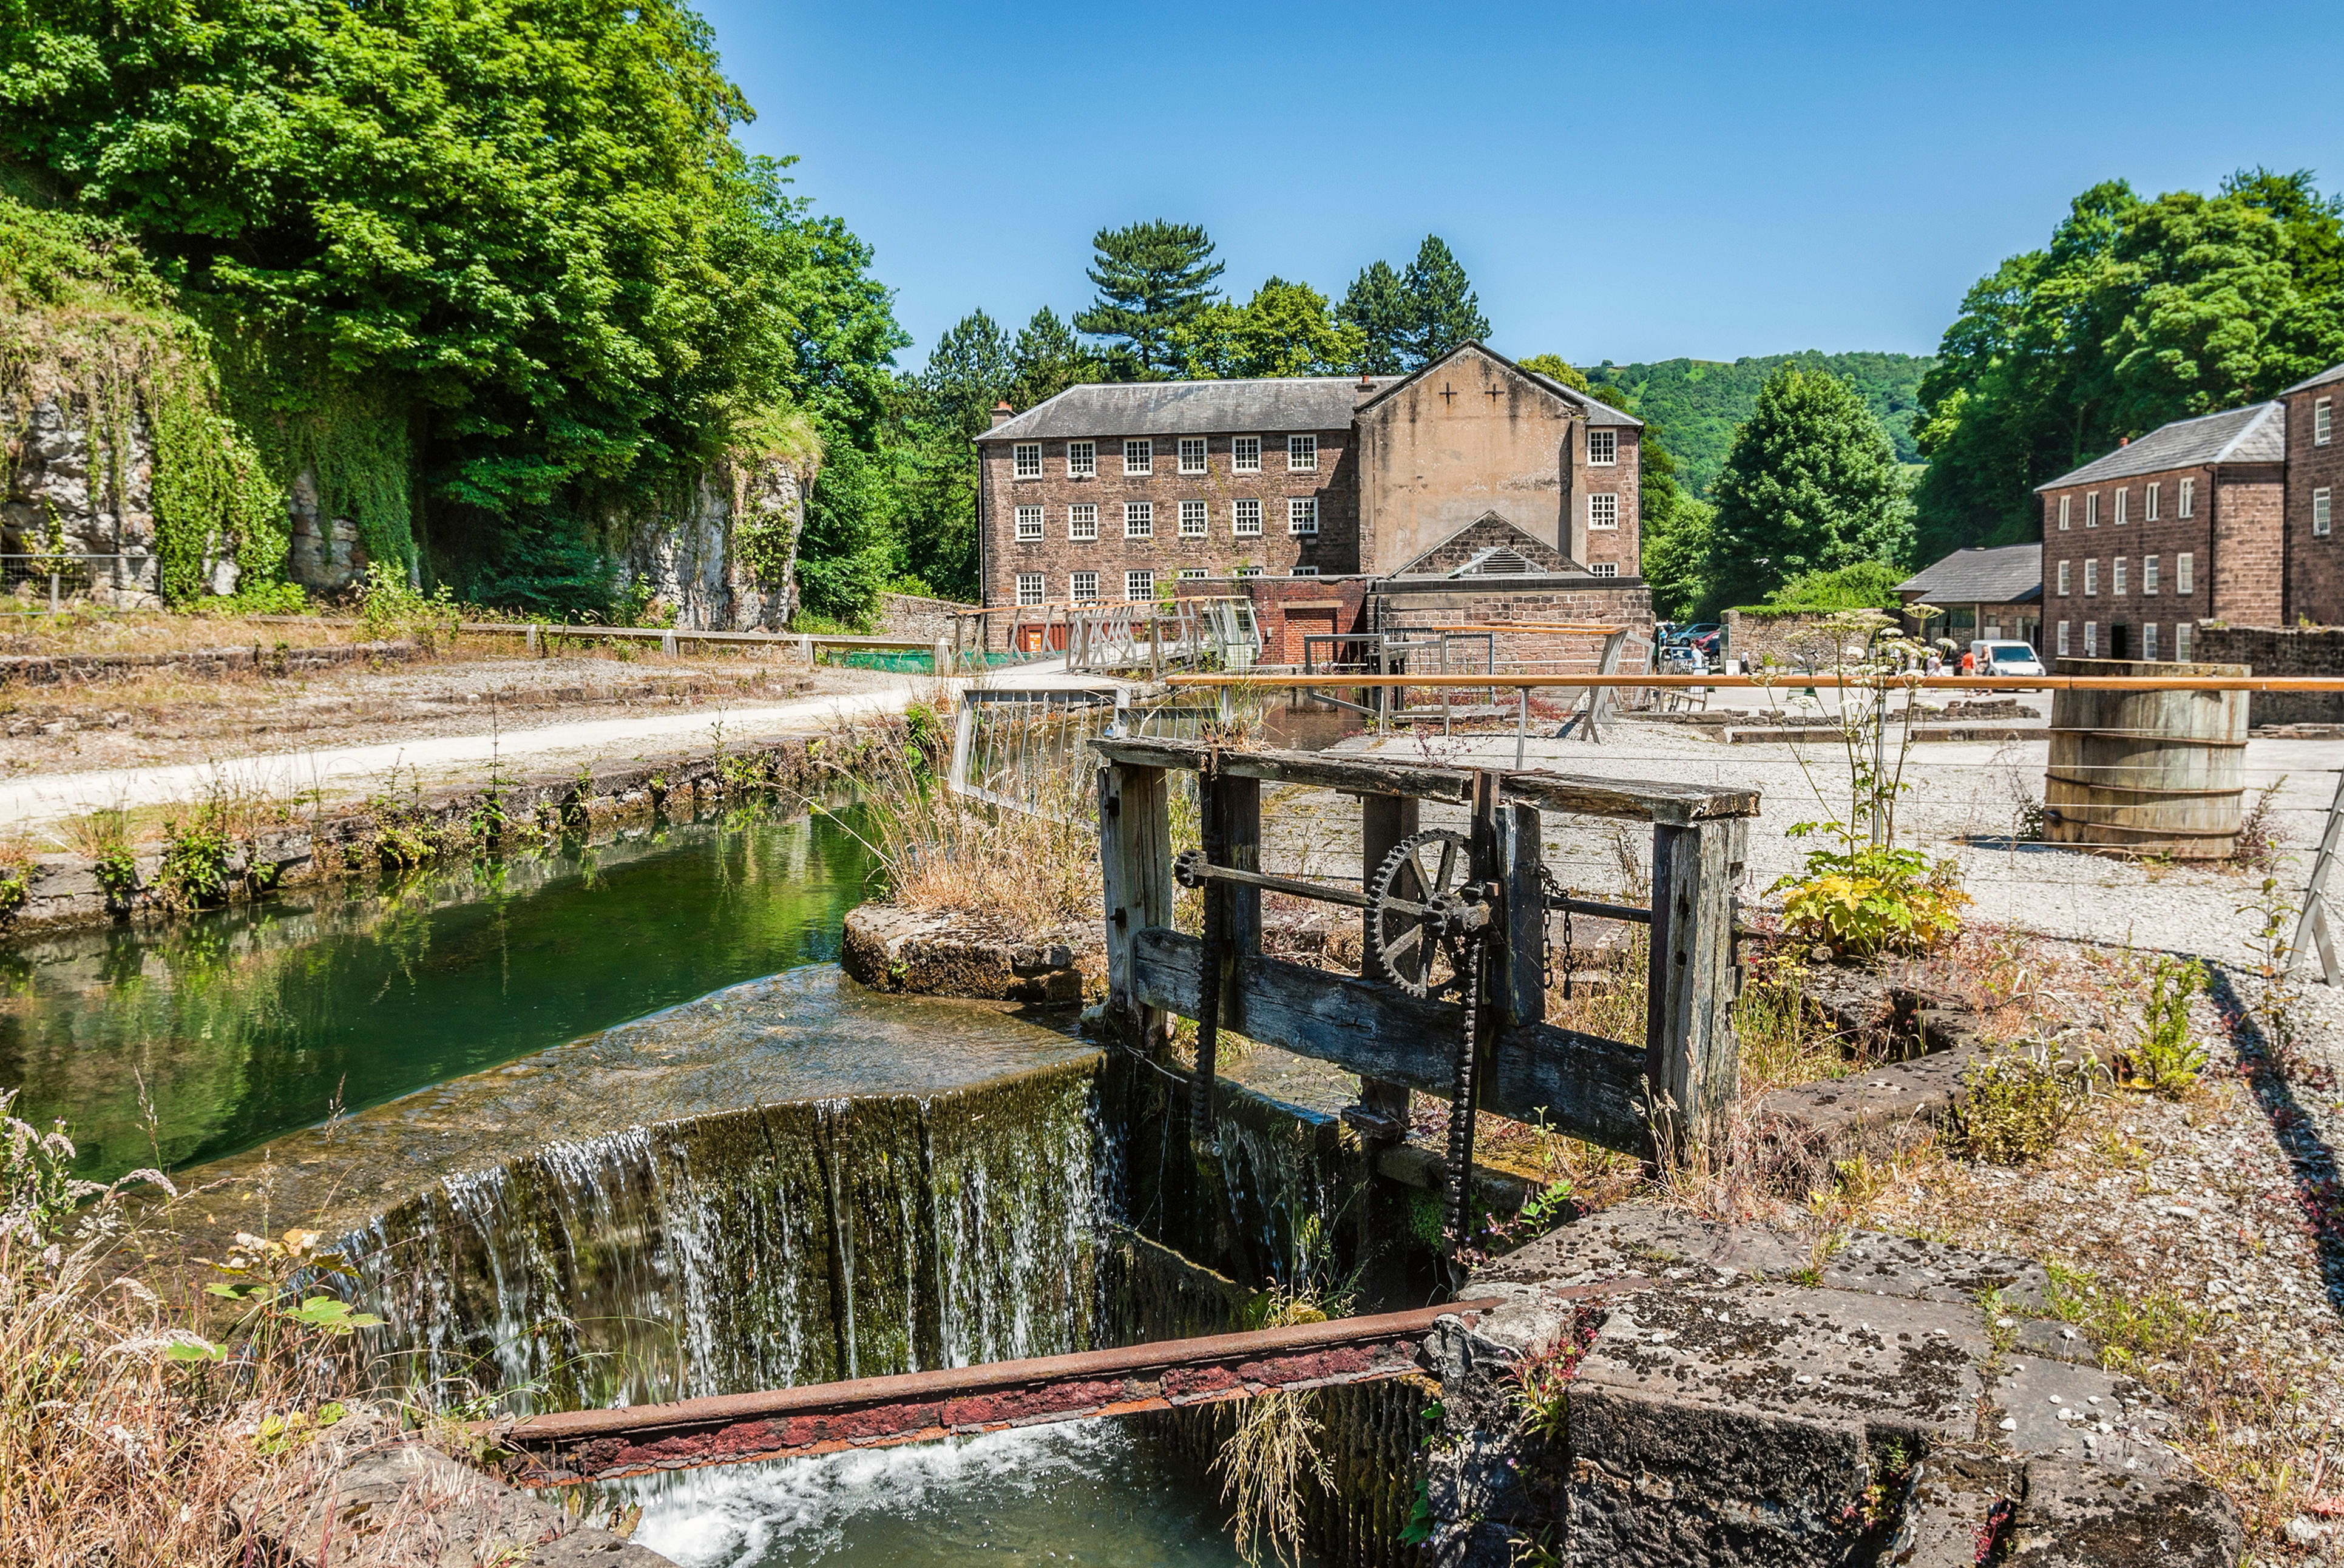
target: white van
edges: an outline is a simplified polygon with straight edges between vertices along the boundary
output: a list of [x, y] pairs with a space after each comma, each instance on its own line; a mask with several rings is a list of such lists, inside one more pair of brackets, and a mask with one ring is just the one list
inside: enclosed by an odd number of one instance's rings
[[2046, 676], [2048, 672], [2035, 649], [2025, 642], [2000, 640], [1977, 640], [1969, 645], [1977, 674], [2001, 676]]

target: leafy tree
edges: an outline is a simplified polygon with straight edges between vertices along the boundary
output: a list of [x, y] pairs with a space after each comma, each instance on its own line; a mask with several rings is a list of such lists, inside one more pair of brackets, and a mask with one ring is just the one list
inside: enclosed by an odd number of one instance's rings
[[1046, 306], [1018, 333], [1012, 350], [1013, 374], [1009, 400], [1021, 412], [1075, 385], [1102, 379], [1103, 367], [1064, 322]]
[[1399, 274], [1386, 261], [1377, 260], [1362, 270], [1352, 282], [1337, 311], [1338, 321], [1359, 333], [1362, 349], [1352, 369], [1365, 375], [1384, 376], [1402, 374], [1409, 367], [1403, 342], [1406, 327], [1405, 297]]
[[1244, 306], [1216, 300], [1177, 330], [1173, 338], [1186, 376], [1208, 378], [1340, 375], [1361, 357], [1364, 344], [1358, 329], [1331, 317], [1327, 298], [1310, 286], [1271, 276]]
[[1560, 356], [1550, 353], [1542, 353], [1517, 361], [1522, 368], [1545, 377], [1578, 392], [1592, 397], [1597, 395], [1585, 376]]
[[895, 510], [884, 459], [845, 441], [834, 441], [807, 498], [797, 572], [802, 608], [812, 615], [850, 626], [868, 626], [876, 611], [879, 594], [899, 569], [900, 555], [891, 520]]
[[1607, 361], [1585, 371], [1593, 396], [1666, 427], [1686, 490], [1697, 497], [1706, 497], [1739, 427], [1750, 417], [1761, 388], [1784, 365], [1827, 372], [1851, 383], [1889, 431], [1901, 462], [1910, 465], [1921, 459], [1912, 433], [1919, 385], [1931, 362], [1927, 357], [1888, 353], [1859, 352], [1826, 355], [1811, 351], [1798, 354], [1745, 357], [1729, 363], [1687, 359], [1616, 365]]
[[1486, 339], [1491, 330], [1462, 267], [1442, 240], [1429, 234], [1401, 277], [1404, 326], [1401, 339], [1404, 356], [1411, 368], [1423, 365], [1463, 343]]
[[1728, 604], [1753, 602], [1789, 578], [1867, 560], [1900, 560], [1910, 546], [1911, 531], [1905, 484], [1885, 430], [1848, 382], [1826, 374], [1786, 367], [1767, 382], [1751, 417], [1739, 433], [1714, 487], [1717, 507], [1711, 560], [1715, 589]]
[[1688, 496], [1682, 496], [1662, 513], [1644, 512], [1641, 532], [1642, 572], [1652, 592], [1655, 615], [1677, 622], [1711, 614], [1714, 595], [1712, 569], [1714, 543], [1714, 508]]
[[1933, 557], [1969, 544], [2013, 542], [2037, 537], [2040, 520], [2032, 488], [2167, 421], [2256, 402], [2344, 357], [2344, 199], [2319, 193], [2309, 172], [2282, 175], [2258, 169], [2231, 176], [2212, 197], [2182, 191], [2143, 202], [2123, 181], [2098, 184], [2076, 197], [2046, 248], [2008, 258], [1970, 289], [1921, 388], [1920, 445], [1931, 463], [1916, 494], [1920, 548]]
[[[373, 453], [366, 463], [412, 465], [430, 554], [460, 575], [505, 584], [540, 562], [562, 584], [583, 580], [555, 558], [619, 510], [642, 510], [761, 411], [791, 401], [847, 431], [869, 431], [883, 407], [888, 357], [902, 340], [859, 240], [785, 195], [782, 163], [745, 157], [730, 136], [750, 109], [720, 71], [707, 24], [675, 0], [598, 8], [490, 0], [460, 6], [343, 5], [332, 0], [206, 0], [160, 11], [137, 0], [7, 0], [0, 24], [0, 157], [35, 170], [71, 206], [130, 230], [187, 307], [229, 352], [231, 390], [255, 426], [312, 427], [325, 438], [286, 437], [285, 451]], [[378, 558], [413, 555], [404, 517], [383, 506], [359, 511]], [[328, 464], [326, 488], [397, 495], [407, 477], [338, 472]], [[397, 435], [341, 437], [363, 415]]]
[[1209, 259], [1216, 248], [1200, 225], [1175, 224], [1161, 219], [1097, 232], [1094, 240], [1096, 259], [1086, 274], [1100, 292], [1093, 306], [1075, 316], [1073, 325], [1079, 332], [1113, 340], [1112, 357], [1119, 373], [1140, 379], [1159, 377], [1177, 367], [1172, 335], [1217, 297], [1213, 285], [1225, 265]]

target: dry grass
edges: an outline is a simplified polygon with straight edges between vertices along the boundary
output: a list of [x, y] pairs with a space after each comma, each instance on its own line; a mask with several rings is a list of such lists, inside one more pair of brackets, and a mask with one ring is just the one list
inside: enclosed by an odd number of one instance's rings
[[1078, 746], [1026, 775], [1029, 810], [997, 807], [963, 798], [948, 788], [950, 694], [939, 686], [907, 709], [910, 740], [899, 749], [878, 748], [861, 759], [850, 778], [869, 814], [868, 843], [884, 868], [888, 900], [909, 910], [966, 914], [1022, 933], [1096, 920], [1102, 896], [1092, 759]]
[[136, 1224], [125, 1200], [128, 1187], [169, 1185], [154, 1172], [138, 1172], [103, 1191], [65, 1178], [71, 1143], [9, 1118], [0, 1122], [0, 1176], [5, 1177], [5, 1212], [0, 1212], [0, 1538], [25, 1568], [121, 1568], [150, 1563], [227, 1565], [254, 1560], [229, 1508], [231, 1499], [267, 1499], [298, 1483], [309, 1456], [298, 1434], [332, 1419], [340, 1356], [328, 1353], [329, 1331], [290, 1329], [273, 1306], [243, 1322], [224, 1362], [202, 1335], [205, 1298], [157, 1260], [174, 1252], [167, 1201]]
[[260, 621], [247, 617], [167, 612], [113, 612], [71, 604], [58, 613], [0, 618], [0, 653], [56, 655], [181, 652], [226, 647], [305, 648], [341, 645], [370, 639], [371, 634], [361, 625], [304, 618], [287, 621]]

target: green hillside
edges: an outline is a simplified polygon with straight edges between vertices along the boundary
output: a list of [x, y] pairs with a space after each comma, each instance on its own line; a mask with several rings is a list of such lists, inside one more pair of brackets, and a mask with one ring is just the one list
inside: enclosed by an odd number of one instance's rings
[[1584, 372], [1600, 397], [1606, 386], [1622, 388], [1629, 410], [1658, 424], [1687, 487], [1704, 498], [1728, 452], [1735, 429], [1750, 414], [1762, 384], [1779, 367], [1788, 365], [1822, 368], [1849, 379], [1889, 430], [1901, 461], [1910, 464], [1921, 461], [1912, 434], [1918, 384], [1932, 364], [1930, 357], [1876, 352], [1830, 354], [1812, 352], [1743, 358], [1730, 363], [1677, 359], [1651, 364], [1614, 365], [1607, 361]]

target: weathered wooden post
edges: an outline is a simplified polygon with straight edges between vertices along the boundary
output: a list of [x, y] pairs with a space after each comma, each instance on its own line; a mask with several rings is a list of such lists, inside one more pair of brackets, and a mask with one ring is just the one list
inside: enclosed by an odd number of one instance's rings
[[1140, 931], [1171, 926], [1173, 907], [1167, 772], [1161, 767], [1110, 764], [1098, 771], [1099, 817], [1111, 1015], [1135, 1046], [1150, 1050], [1163, 1040], [1168, 1017], [1163, 1009], [1142, 1002], [1136, 983], [1135, 941]]
[[[1216, 1082], [1217, 1030], [1226, 1023], [1243, 1030], [1244, 1008], [1234, 1003], [1238, 994], [1237, 970], [1242, 958], [1259, 952], [1260, 889], [1215, 878], [1203, 882], [1203, 955], [1195, 1070], [1192, 1081], [1191, 1135], [1202, 1146], [1216, 1141]], [[1208, 764], [1199, 774], [1202, 851], [1207, 864], [1242, 872], [1259, 870], [1259, 785], [1257, 779], [1230, 776], [1213, 768]]]
[[1681, 1161], [1690, 1153], [1691, 1141], [1705, 1137], [1736, 1092], [1739, 1062], [1730, 1020], [1734, 989], [1732, 890], [1742, 873], [1746, 844], [1746, 819], [1735, 818], [1654, 826], [1646, 1054], [1646, 1092], [1662, 1158]]

